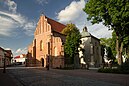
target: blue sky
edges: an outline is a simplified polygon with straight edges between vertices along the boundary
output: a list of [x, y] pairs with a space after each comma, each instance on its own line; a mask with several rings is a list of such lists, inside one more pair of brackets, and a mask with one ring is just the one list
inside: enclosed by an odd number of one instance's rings
[[33, 38], [33, 34], [35, 30], [39, 17], [41, 14], [42, 13], [48, 17], [60, 22], [64, 24], [70, 23], [74, 23], [82, 32], [83, 27], [86, 26], [88, 27], [88, 31], [93, 35], [99, 38], [104, 37], [111, 37], [111, 31], [108, 31], [108, 28], [107, 28], [100, 23], [101, 24], [97, 24], [93, 25], [88, 21], [86, 20], [87, 16], [88, 15], [81, 10], [84, 8], [86, 1], [87, 0], [0, 0], [0, 46], [4, 48], [5, 49], [11, 49], [13, 52], [14, 56], [22, 54], [27, 52], [27, 46], [32, 42]]

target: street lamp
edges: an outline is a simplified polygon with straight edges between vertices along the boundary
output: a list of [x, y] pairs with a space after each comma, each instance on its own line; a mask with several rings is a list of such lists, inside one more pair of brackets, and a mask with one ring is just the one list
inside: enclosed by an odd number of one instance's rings
[[46, 57], [47, 57], [46, 60], [46, 64], [47, 62], [46, 66], [47, 70], [49, 70], [49, 66], [50, 62], [49, 63], [50, 57], [50, 41], [48, 40], [47, 44], [48, 48], [48, 52], [47, 50], [48, 53]]
[[47, 66], [46, 67], [48, 71], [49, 69], [49, 56], [51, 55], [47, 55]]
[[28, 61], [26, 60], [28, 60], [26, 56], [25, 61], [25, 66], [27, 67], [28, 66], [27, 63]]
[[[50, 62], [51, 64], [52, 67], [52, 58], [51, 59], [52, 51], [52, 36], [53, 34], [52, 33], [48, 35], [48, 40], [47, 41], [48, 45], [48, 49], [47, 62], [47, 70], [49, 70]], [[50, 61], [50, 60], [51, 60], [51, 61]]]
[[4, 52], [4, 64], [3, 69], [3, 73], [6, 73], [6, 52]]

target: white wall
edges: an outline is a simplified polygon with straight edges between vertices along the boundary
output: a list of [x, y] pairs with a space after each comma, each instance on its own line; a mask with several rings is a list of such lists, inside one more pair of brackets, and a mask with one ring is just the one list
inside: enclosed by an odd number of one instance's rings
[[3, 67], [4, 61], [3, 63], [4, 55], [4, 51], [0, 50], [0, 67]]

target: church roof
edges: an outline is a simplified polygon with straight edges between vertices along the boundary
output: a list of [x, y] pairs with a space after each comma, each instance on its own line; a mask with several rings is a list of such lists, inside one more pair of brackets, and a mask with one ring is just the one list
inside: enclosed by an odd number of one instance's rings
[[12, 54], [12, 51], [10, 50], [5, 50], [7, 53]]
[[81, 37], [88, 37], [92, 35], [88, 32], [84, 32], [84, 31], [81, 33]]
[[57, 32], [61, 33], [61, 32], [66, 26], [56, 21], [45, 16], [46, 17], [48, 22], [51, 26], [52, 30], [56, 31]]
[[81, 35], [82, 38], [87, 37], [91, 37], [96, 39], [99, 40], [99, 39], [92, 35], [88, 32], [87, 27], [84, 27], [82, 32]]
[[0, 50], [4, 51], [5, 50], [1, 47], [0, 46]]

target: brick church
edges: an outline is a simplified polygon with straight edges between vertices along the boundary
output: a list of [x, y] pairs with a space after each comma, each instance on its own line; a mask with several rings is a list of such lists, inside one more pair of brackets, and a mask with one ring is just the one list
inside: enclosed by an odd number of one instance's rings
[[30, 66], [41, 66], [46, 67], [48, 63], [50, 67], [55, 68], [60, 67], [64, 67], [64, 49], [65, 35], [61, 34], [61, 32], [66, 26], [56, 21], [49, 18], [44, 15], [41, 15], [37, 24], [37, 26], [34, 33], [34, 38], [32, 42], [28, 47], [28, 51], [26, 63], [28, 63], [25, 65]]

